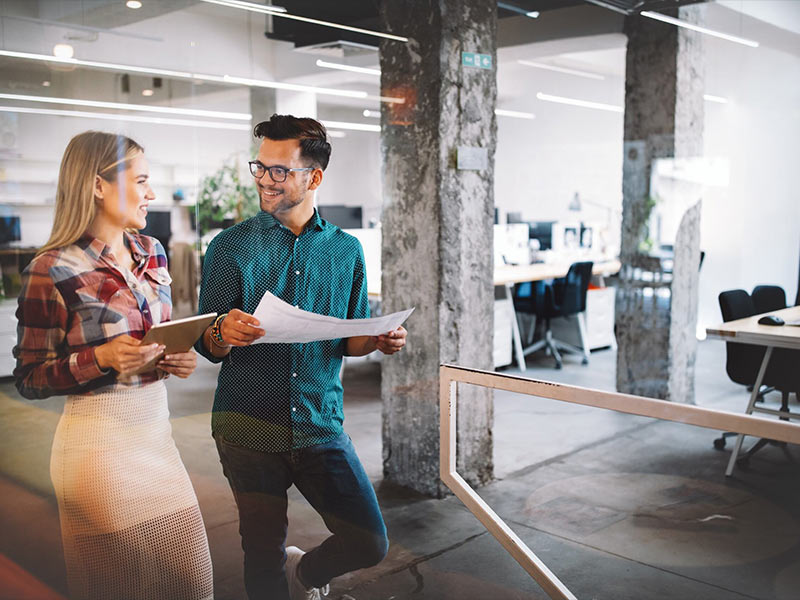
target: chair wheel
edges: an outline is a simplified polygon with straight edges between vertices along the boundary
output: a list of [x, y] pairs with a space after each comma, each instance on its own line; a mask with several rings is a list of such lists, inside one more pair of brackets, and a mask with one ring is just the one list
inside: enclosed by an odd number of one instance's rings
[[589, 364], [589, 360], [588, 359], [584, 357], [582, 361], [582, 365], [587, 365]]
[[713, 445], [715, 449], [720, 450], [724, 449], [726, 445], [726, 441], [724, 437], [720, 438], [718, 438], [713, 440]]
[[559, 370], [562, 369], [562, 363], [558, 362], [560, 363], [556, 363], [555, 368], [555, 369]]

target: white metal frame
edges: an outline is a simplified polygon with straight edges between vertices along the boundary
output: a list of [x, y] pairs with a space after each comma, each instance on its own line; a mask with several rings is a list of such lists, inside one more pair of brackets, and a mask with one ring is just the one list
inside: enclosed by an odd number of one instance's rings
[[456, 432], [457, 386], [458, 382], [588, 406], [613, 410], [624, 413], [643, 416], [792, 443], [800, 445], [800, 425], [788, 422], [768, 420], [753, 416], [732, 413], [631, 395], [597, 390], [450, 365], [441, 365], [440, 370], [440, 478], [553, 600], [578, 600], [569, 590], [485, 502], [456, 471]]

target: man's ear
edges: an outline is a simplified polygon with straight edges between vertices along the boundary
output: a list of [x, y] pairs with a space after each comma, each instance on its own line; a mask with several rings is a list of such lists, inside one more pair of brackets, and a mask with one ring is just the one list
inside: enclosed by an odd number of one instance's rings
[[311, 173], [309, 180], [309, 190], [312, 191], [318, 188], [321, 183], [323, 179], [323, 170], [319, 168], [315, 168]]

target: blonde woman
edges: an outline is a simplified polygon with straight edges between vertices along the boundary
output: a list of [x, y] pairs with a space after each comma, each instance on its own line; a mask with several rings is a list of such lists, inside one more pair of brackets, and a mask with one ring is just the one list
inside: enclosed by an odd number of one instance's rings
[[165, 356], [153, 371], [133, 374], [164, 348], [156, 344], [142, 345], [140, 340], [152, 325], [171, 319], [170, 281], [164, 249], [155, 239], [134, 232], [145, 226], [149, 201], [154, 199], [142, 146], [125, 136], [89, 131], [72, 138], [65, 151], [59, 172], [54, 223], [51, 236], [25, 271], [19, 300], [15, 379], [20, 393], [29, 399], [68, 395], [51, 450], [51, 474], [58, 502], [71, 599], [141, 599], [200, 600], [212, 597], [212, 570], [205, 531], [194, 491], [171, 436], [164, 378], [169, 374], [185, 378], [196, 368], [196, 354], [189, 352]]

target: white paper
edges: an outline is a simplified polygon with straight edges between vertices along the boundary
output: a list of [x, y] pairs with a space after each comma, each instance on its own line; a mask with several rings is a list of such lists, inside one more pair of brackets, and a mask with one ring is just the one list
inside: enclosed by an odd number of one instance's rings
[[302, 310], [283, 301], [269, 292], [265, 293], [253, 314], [260, 322], [259, 327], [265, 330], [265, 335], [252, 343], [303, 343], [331, 339], [347, 338], [357, 336], [374, 336], [384, 334], [396, 329], [410, 316], [414, 308], [375, 318], [361, 319], [342, 319], [317, 314]]

